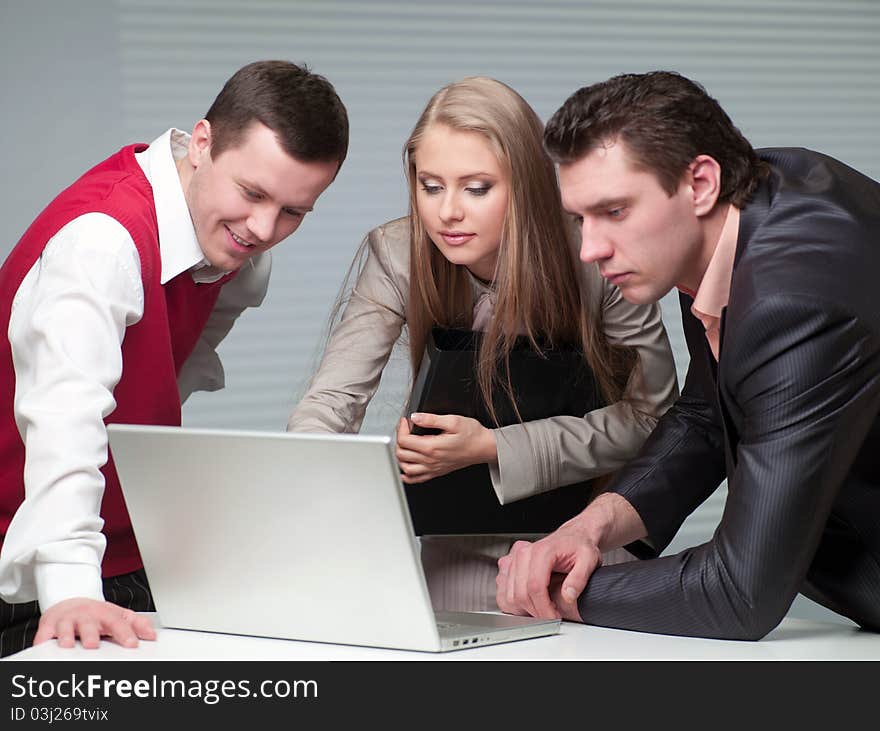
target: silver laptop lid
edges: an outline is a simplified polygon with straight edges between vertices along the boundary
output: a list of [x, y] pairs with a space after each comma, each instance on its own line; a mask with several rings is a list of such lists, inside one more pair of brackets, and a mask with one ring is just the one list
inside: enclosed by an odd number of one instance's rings
[[111, 449], [162, 624], [168, 627], [303, 640], [436, 651], [441, 646], [389, 437], [352, 435], [314, 435], [118, 425], [108, 427]]

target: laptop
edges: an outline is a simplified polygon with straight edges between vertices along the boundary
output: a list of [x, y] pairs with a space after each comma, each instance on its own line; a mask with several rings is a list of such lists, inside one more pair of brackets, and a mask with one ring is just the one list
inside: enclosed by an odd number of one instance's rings
[[[516, 408], [503, 388], [497, 386], [493, 395], [498, 422], [494, 422], [485, 406], [477, 381], [475, 366], [482, 333], [463, 330], [433, 328], [427, 340], [424, 354], [410, 394], [407, 413], [418, 412], [461, 415], [473, 418], [489, 428], [556, 416], [581, 416], [605, 405], [594, 375], [577, 348], [570, 346], [545, 347], [538, 354], [525, 337], [518, 337], [509, 358], [509, 372]], [[416, 535], [461, 534], [539, 534], [551, 532], [583, 510], [594, 496], [595, 486], [591, 480], [567, 485], [504, 505], [499, 504], [486, 463], [466, 467], [419, 484], [405, 486], [405, 493]], [[437, 430], [413, 427], [413, 433], [431, 433]]]
[[558, 633], [561, 622], [490, 613], [433, 613], [390, 437], [381, 436], [296, 434], [110, 424], [108, 429], [111, 450], [161, 622], [164, 627], [277, 638], [436, 652], [462, 649]]

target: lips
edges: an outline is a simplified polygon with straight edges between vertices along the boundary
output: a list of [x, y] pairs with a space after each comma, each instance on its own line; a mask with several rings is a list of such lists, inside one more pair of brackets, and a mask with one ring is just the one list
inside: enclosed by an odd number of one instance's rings
[[475, 233], [459, 231], [440, 231], [439, 233], [442, 239], [450, 246], [459, 246], [466, 243], [476, 236]]
[[630, 272], [623, 272], [617, 273], [607, 272], [602, 272], [602, 276], [611, 283], [617, 285], [622, 283], [630, 276]]
[[227, 225], [226, 230], [236, 249], [241, 250], [248, 251], [254, 248], [256, 245], [236, 235]]

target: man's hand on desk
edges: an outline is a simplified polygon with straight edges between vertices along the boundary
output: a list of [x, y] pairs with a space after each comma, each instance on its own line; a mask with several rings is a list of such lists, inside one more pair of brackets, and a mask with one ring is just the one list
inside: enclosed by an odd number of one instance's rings
[[498, 560], [499, 571], [496, 581], [497, 590], [496, 601], [501, 610], [510, 614], [547, 618], [560, 618], [572, 621], [581, 621], [577, 606], [577, 597], [581, 594], [594, 570], [601, 565], [601, 551], [578, 527], [569, 522], [553, 533], [534, 543], [516, 541], [509, 554]]
[[401, 419], [398, 426], [396, 455], [403, 473], [402, 480], [408, 484], [417, 484], [474, 464], [497, 462], [497, 450], [494, 432], [484, 427], [476, 419], [454, 415], [412, 414], [413, 424], [423, 427], [442, 430], [440, 434], [412, 435], [407, 419]]
[[134, 612], [109, 602], [83, 598], [74, 598], [59, 602], [51, 606], [41, 617], [38, 629], [32, 644], [36, 645], [57, 637], [59, 646], [65, 648], [74, 648], [76, 637], [79, 637], [83, 648], [94, 649], [99, 647], [101, 637], [107, 637], [123, 647], [137, 647], [139, 640], [156, 640], [156, 633], [150, 619]]
[[586, 587], [591, 575], [602, 564], [602, 551], [619, 547], [646, 536], [647, 532], [641, 517], [626, 499], [614, 493], [605, 493], [597, 498], [581, 513], [544, 538], [534, 543], [518, 540], [507, 555], [499, 559], [496, 600], [500, 609], [506, 613], [547, 618], [562, 618], [572, 621], [581, 621], [576, 601]]

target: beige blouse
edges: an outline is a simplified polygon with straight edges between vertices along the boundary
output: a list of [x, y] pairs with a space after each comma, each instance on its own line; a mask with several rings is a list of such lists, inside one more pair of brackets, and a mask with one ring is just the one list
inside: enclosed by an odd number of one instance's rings
[[[499, 501], [505, 504], [564, 485], [590, 479], [619, 468], [634, 456], [660, 417], [678, 396], [675, 366], [658, 305], [634, 305], [625, 300], [618, 289], [604, 280], [594, 264], [579, 267], [581, 285], [601, 311], [603, 331], [610, 342], [636, 347], [641, 358], [620, 401], [578, 417], [559, 416], [494, 429], [499, 462], [489, 468]], [[339, 323], [333, 328], [320, 365], [304, 397], [289, 416], [288, 431], [350, 433], [359, 431], [368, 403], [378, 388], [381, 374], [405, 323], [409, 285], [409, 220], [402, 217], [371, 230], [366, 238], [366, 258]], [[477, 279], [472, 278], [475, 304], [487, 290]]]

